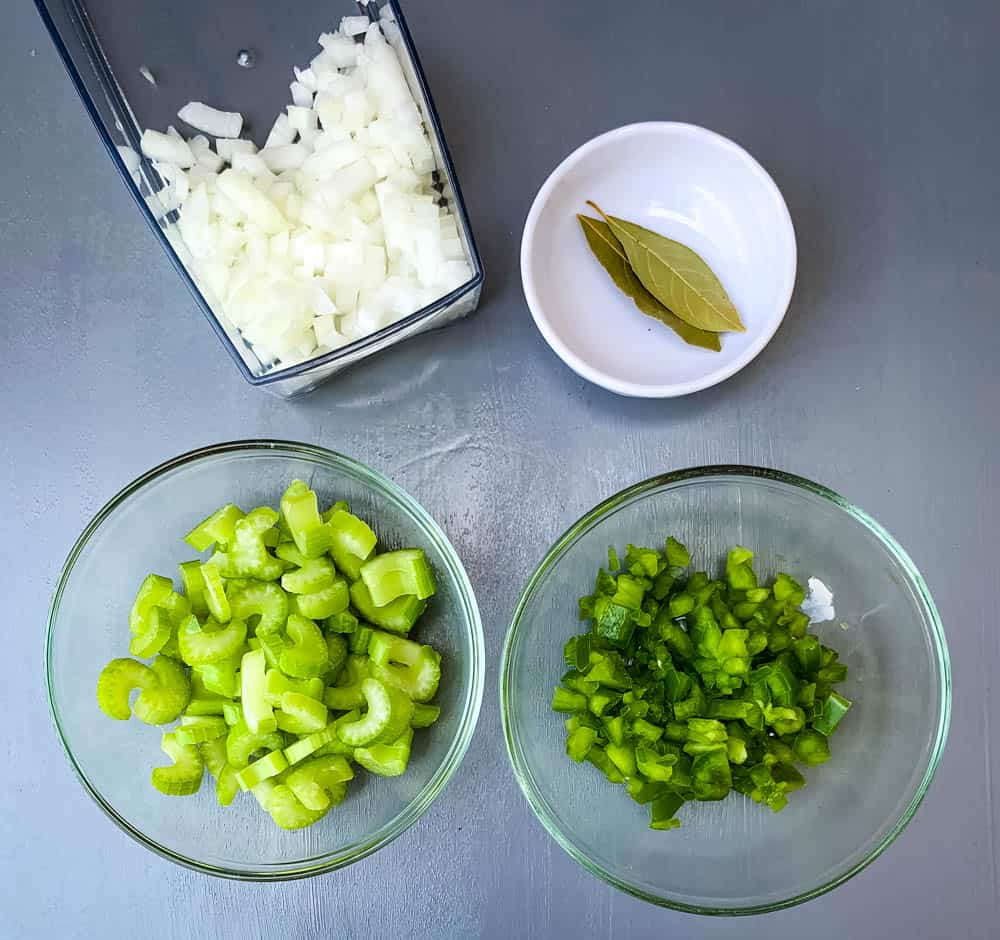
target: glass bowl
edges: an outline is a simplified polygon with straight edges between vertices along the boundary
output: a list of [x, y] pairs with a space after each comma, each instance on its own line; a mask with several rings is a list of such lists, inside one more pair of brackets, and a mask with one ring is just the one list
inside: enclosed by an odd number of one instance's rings
[[[386, 478], [351, 459], [315, 446], [275, 441], [247, 441], [213, 446], [180, 456], [144, 474], [112, 499], [96, 516], [77, 541], [64, 565], [50, 612], [46, 646], [47, 691], [56, 729], [70, 762], [87, 791], [114, 822], [148, 848], [180, 864], [216, 875], [248, 880], [280, 880], [308, 876], [349, 865], [391, 842], [426, 811], [460, 764], [473, 734], [482, 698], [485, 644], [476, 600], [462, 564], [444, 533], [414, 499]], [[195, 556], [181, 541], [187, 530], [223, 503], [276, 506], [285, 486], [294, 478], [306, 479], [325, 505], [344, 498], [358, 514], [372, 521], [384, 546], [422, 546], [436, 571], [439, 590], [417, 628], [417, 637], [442, 653], [443, 679], [437, 699], [442, 715], [435, 725], [415, 737], [409, 769], [402, 777], [385, 778], [359, 773], [348, 789], [347, 800], [318, 823], [302, 831], [280, 831], [250, 796], [239, 796], [228, 809], [216, 806], [213, 786], [203, 784], [198, 795], [178, 800], [160, 795], [149, 783], [150, 767], [170, 763], [160, 751], [160, 731], [137, 720], [114, 722], [98, 710], [95, 694], [97, 675], [109, 659], [128, 655], [128, 613], [138, 584], [149, 571], [173, 575], [178, 562]]]
[[[674, 472], [631, 486], [585, 514], [550, 549], [524, 589], [505, 642], [500, 677], [501, 706], [509, 755], [522, 790], [546, 829], [576, 861], [614, 886], [659, 905], [703, 914], [745, 914], [774, 910], [808, 900], [844, 882], [884, 851], [910, 820], [930, 784], [945, 744], [950, 712], [950, 668], [942, 625], [924, 581], [908, 556], [878, 523], [827, 488], [781, 472], [742, 467], [711, 467]], [[836, 618], [813, 628], [849, 667], [849, 678], [838, 688], [856, 703], [831, 741], [831, 761], [806, 771], [808, 783], [779, 815], [735, 793], [719, 803], [688, 803], [680, 810], [681, 828], [665, 832], [648, 829], [648, 813], [591, 767], [575, 765], [565, 754], [563, 718], [549, 709], [552, 691], [564, 670], [563, 643], [580, 630], [576, 599], [591, 591], [596, 570], [606, 563], [608, 546], [659, 545], [671, 533], [689, 546], [695, 566], [714, 566], [735, 543], [755, 550], [758, 573], [769, 575], [783, 569], [798, 578], [819, 577], [833, 590]]]

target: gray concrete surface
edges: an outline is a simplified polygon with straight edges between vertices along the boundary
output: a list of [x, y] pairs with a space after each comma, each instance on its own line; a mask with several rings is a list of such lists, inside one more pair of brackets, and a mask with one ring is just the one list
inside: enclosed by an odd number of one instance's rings
[[[997, 619], [1000, 432], [1000, 232], [997, 172], [1000, 8], [987, 0], [791, 3], [774, 0], [545, 4], [468, 0], [457, 7], [412, 0], [407, 9], [454, 152], [489, 274], [484, 301], [476, 317], [392, 351], [297, 403], [282, 402], [246, 387], [183, 290], [102, 150], [30, 2], [9, 3], [0, 42], [0, 385], [4, 624], [0, 804], [0, 937], [167, 937], [642, 938], [995, 938], [999, 936], [1000, 745], [991, 697], [1000, 665]], [[746, 921], [707, 920], [656, 909], [593, 880], [548, 838], [514, 783], [500, 733], [495, 679], [501, 642], [519, 587], [550, 541], [583, 510], [628, 483], [676, 466], [736, 461], [780, 467], [823, 481], [874, 513], [908, 548], [936, 595], [950, 641], [955, 687], [951, 740], [933, 787], [913, 823], [881, 859], [839, 890], [803, 907]], [[41, 670], [45, 612], [60, 564], [83, 524], [120, 486], [159, 461], [198, 445], [254, 435], [313, 441], [356, 456], [400, 481], [443, 523], [467, 564], [483, 610], [490, 670], [479, 732], [458, 775], [428, 814], [392, 846], [344, 872], [288, 885], [241, 885], [201, 877], [153, 856], [112, 826], [77, 785], [49, 727]], [[785, 193], [799, 236], [801, 270], [785, 326], [755, 363], [725, 384], [685, 400], [625, 401], [584, 383], [560, 363], [537, 334], [521, 296], [516, 254], [523, 220], [538, 185], [567, 152], [600, 130], [646, 118], [690, 120], [734, 137], [762, 161]]]

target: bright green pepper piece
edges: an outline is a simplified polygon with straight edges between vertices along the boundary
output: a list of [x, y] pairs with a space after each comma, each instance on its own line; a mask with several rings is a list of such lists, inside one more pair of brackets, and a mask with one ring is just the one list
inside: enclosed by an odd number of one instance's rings
[[819, 717], [813, 720], [812, 727], [822, 734], [828, 736], [832, 734], [852, 704], [851, 701], [831, 690], [824, 698], [822, 704], [822, 710]]
[[579, 727], [568, 734], [566, 741], [566, 753], [573, 760], [580, 763], [585, 759], [590, 749], [597, 740], [597, 732], [587, 727]]
[[692, 765], [692, 786], [695, 799], [712, 801], [725, 799], [732, 786], [731, 767], [724, 747], [720, 750], [712, 750], [694, 757]]
[[691, 558], [688, 549], [671, 535], [666, 541], [665, 552], [667, 564], [672, 567], [685, 568], [691, 564]]
[[810, 729], [806, 729], [799, 732], [796, 736], [793, 743], [793, 749], [798, 760], [809, 765], [817, 765], [828, 761], [830, 757], [829, 745], [826, 736]]
[[571, 713], [587, 709], [588, 705], [588, 698], [581, 693], [573, 692], [558, 685], [554, 691], [551, 706], [554, 711], [564, 713]]

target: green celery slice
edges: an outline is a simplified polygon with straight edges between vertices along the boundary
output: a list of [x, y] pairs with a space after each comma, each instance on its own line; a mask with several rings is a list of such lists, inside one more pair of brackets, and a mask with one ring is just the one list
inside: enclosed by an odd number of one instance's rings
[[434, 697], [439, 687], [441, 676], [441, 656], [431, 646], [421, 646], [416, 662], [404, 665], [392, 662], [385, 665], [379, 663], [373, 664], [372, 671], [374, 677], [402, 691], [415, 702], [428, 702]]
[[154, 574], [149, 574], [141, 583], [129, 614], [129, 623], [130, 631], [134, 634], [146, 631], [142, 621], [154, 607], [162, 606], [173, 591], [173, 584], [170, 579]]
[[377, 607], [383, 607], [401, 596], [412, 595], [423, 601], [436, 593], [436, 583], [433, 572], [422, 549], [403, 549], [374, 556], [361, 565], [361, 576], [367, 588], [373, 604]]
[[374, 604], [368, 589], [364, 581], [359, 580], [352, 583], [350, 590], [351, 603], [362, 618], [378, 627], [395, 633], [404, 634], [408, 633], [426, 608], [427, 600], [422, 600], [413, 595], [399, 597], [383, 607], [379, 607]]
[[319, 731], [326, 727], [328, 720], [327, 707], [320, 701], [297, 692], [286, 692], [281, 696], [280, 709], [276, 714], [279, 729], [297, 734], [307, 734]]
[[440, 715], [440, 709], [438, 706], [415, 702], [413, 712], [410, 721], [411, 728], [425, 728], [434, 724], [438, 719]]
[[329, 551], [338, 569], [354, 582], [360, 577], [361, 564], [370, 557], [377, 544], [377, 537], [374, 532], [363, 520], [346, 510], [334, 508], [324, 516], [329, 530], [332, 544]]
[[208, 609], [204, 595], [205, 584], [202, 574], [200, 561], [188, 561], [179, 563], [178, 568], [184, 592], [191, 606], [191, 611], [200, 617], [208, 615]]
[[244, 516], [243, 512], [236, 506], [232, 504], [227, 504], [209, 516], [200, 523], [185, 536], [185, 540], [195, 551], [203, 552], [215, 544], [225, 548], [233, 539], [236, 522]]
[[287, 775], [284, 782], [300, 801], [310, 810], [324, 810], [342, 801], [346, 792], [346, 783], [353, 778], [354, 774], [345, 758], [337, 754], [324, 757], [311, 758], [302, 762]]
[[324, 695], [324, 684], [321, 678], [297, 679], [288, 677], [278, 669], [271, 668], [267, 670], [265, 675], [264, 692], [266, 701], [274, 707], [280, 707], [282, 696], [286, 693], [293, 692], [313, 699], [321, 703]]
[[335, 615], [346, 611], [350, 601], [348, 584], [345, 579], [337, 577], [333, 583], [322, 589], [307, 593], [292, 594], [289, 598], [289, 608], [291, 612], [315, 620], [324, 620]]
[[307, 560], [302, 567], [284, 573], [281, 578], [281, 588], [290, 594], [311, 594], [332, 586], [337, 580], [337, 574], [334, 564], [326, 557]]
[[223, 718], [216, 716], [182, 716], [180, 726], [174, 732], [178, 741], [183, 745], [198, 745], [210, 740], [224, 738], [228, 733], [228, 727]]
[[162, 649], [171, 637], [173, 626], [166, 611], [159, 607], [154, 607], [141, 620], [139, 630], [131, 637], [129, 645], [129, 652], [134, 656], [141, 658], [151, 657]]
[[279, 784], [267, 793], [265, 807], [270, 816], [280, 828], [288, 830], [295, 830], [307, 827], [322, 819], [328, 810], [310, 810], [306, 808], [290, 789], [287, 785]]
[[404, 693], [373, 678], [365, 678], [360, 685], [367, 705], [367, 712], [356, 721], [339, 727], [338, 731], [341, 741], [354, 748], [381, 741], [391, 741], [399, 737], [403, 730], [408, 728], [413, 709], [413, 703]]
[[410, 755], [413, 733], [412, 728], [408, 728], [395, 742], [370, 745], [366, 747], [357, 747], [354, 753], [354, 758], [360, 765], [373, 774], [389, 777], [399, 776], [405, 772]]
[[316, 558], [328, 551], [333, 541], [331, 532], [320, 516], [316, 495], [303, 480], [294, 480], [289, 486], [282, 497], [280, 503], [281, 516], [298, 549], [305, 558], [310, 559]]
[[177, 796], [190, 795], [196, 793], [200, 787], [204, 769], [203, 759], [197, 747], [181, 743], [174, 732], [163, 733], [160, 747], [172, 760], [172, 766], [154, 768], [151, 775], [151, 783], [157, 790], [166, 795]]
[[118, 720], [128, 720], [132, 713], [129, 703], [130, 693], [134, 690], [145, 690], [158, 688], [160, 679], [150, 667], [129, 658], [118, 658], [109, 662], [101, 671], [97, 686], [97, 702], [102, 711], [111, 718]]
[[244, 719], [249, 730], [253, 734], [267, 733], [276, 730], [277, 724], [272, 708], [266, 699], [264, 691], [266, 662], [262, 649], [244, 653], [241, 663], [241, 701]]
[[191, 688], [189, 680], [183, 666], [171, 658], [159, 654], [150, 667], [160, 681], [157, 686], [144, 689], [136, 699], [133, 705], [133, 713], [143, 722], [156, 725], [169, 723], [177, 718], [184, 710], [190, 698]]
[[203, 593], [205, 602], [212, 617], [221, 624], [229, 621], [231, 614], [231, 609], [222, 577], [217, 566], [211, 565], [202, 565], [201, 571], [204, 588]]
[[236, 773], [236, 781], [241, 790], [248, 790], [265, 780], [276, 776], [287, 768], [288, 764], [281, 750], [274, 750]]
[[309, 619], [290, 613], [286, 625], [286, 631], [293, 644], [280, 654], [279, 665], [282, 672], [297, 678], [309, 678], [321, 676], [326, 672], [329, 663], [327, 643], [318, 626]]
[[245, 643], [247, 634], [246, 624], [241, 620], [233, 619], [224, 627], [213, 620], [208, 622], [203, 626], [192, 613], [181, 623], [178, 633], [178, 642], [182, 660], [190, 666], [202, 666], [231, 659], [241, 651]]
[[228, 585], [227, 592], [233, 617], [249, 622], [254, 617], [258, 618], [255, 627], [255, 633], [258, 638], [279, 633], [284, 628], [289, 610], [287, 595], [278, 584], [271, 582], [248, 580], [236, 586]]

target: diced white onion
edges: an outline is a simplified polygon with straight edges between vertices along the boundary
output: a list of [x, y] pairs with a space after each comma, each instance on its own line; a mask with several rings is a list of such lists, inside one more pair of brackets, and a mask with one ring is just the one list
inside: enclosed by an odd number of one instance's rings
[[188, 143], [178, 136], [174, 136], [169, 133], [165, 134], [152, 130], [145, 130], [139, 144], [144, 155], [153, 160], [175, 165], [182, 168], [188, 168], [194, 165], [195, 157]]
[[215, 137], [232, 138], [239, 137], [243, 124], [243, 117], [241, 113], [223, 111], [216, 109], [201, 102], [189, 102], [180, 109], [178, 116], [181, 120], [193, 127]]
[[[251, 141], [239, 139], [243, 118], [194, 102], [178, 112], [183, 121], [217, 138], [214, 150], [206, 137], [183, 138], [171, 127], [165, 135], [150, 131], [143, 135], [142, 148], [167, 184], [148, 201], [158, 218], [178, 207], [178, 222], [166, 224], [167, 236], [228, 329], [240, 332], [262, 362], [286, 365], [328, 352], [402, 318], [467, 282], [472, 272], [456, 218], [439, 203], [431, 175], [437, 163], [420, 114], [394, 51], [366, 16], [346, 17], [339, 31], [320, 36], [321, 51], [306, 70], [297, 69], [290, 89], [292, 104], [278, 117], [259, 153]], [[121, 152], [128, 168], [138, 167], [138, 155]], [[396, 28], [383, 17], [384, 29]]]

